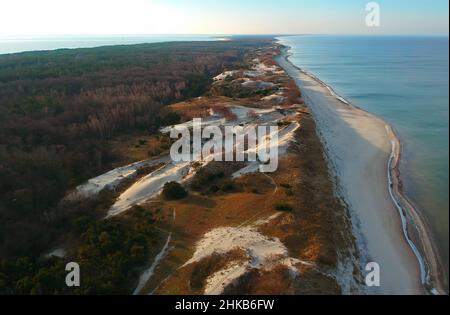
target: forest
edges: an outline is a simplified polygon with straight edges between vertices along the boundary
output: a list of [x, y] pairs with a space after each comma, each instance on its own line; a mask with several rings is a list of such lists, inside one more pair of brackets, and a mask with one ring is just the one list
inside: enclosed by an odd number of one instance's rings
[[[86, 202], [63, 207], [60, 202], [67, 192], [88, 179], [108, 170], [112, 163], [120, 162], [113, 153], [108, 141], [114, 137], [138, 130], [150, 134], [155, 133], [164, 122], [173, 118], [161, 116], [160, 109], [168, 104], [202, 95], [210, 86], [212, 77], [243, 62], [243, 57], [247, 50], [261, 45], [261, 41], [236, 41], [225, 42], [186, 42], [116, 46], [82, 49], [68, 49], [0, 55], [0, 260], [0, 291], [30, 293], [33, 287], [20, 280], [21, 269], [37, 268], [40, 263], [36, 260], [60, 234], [75, 229], [73, 222], [87, 214], [92, 225], [92, 214], [86, 213], [95, 206]], [[87, 224], [82, 232], [96, 233], [99, 227], [89, 229]], [[38, 293], [50, 293], [44, 289], [36, 291]]]

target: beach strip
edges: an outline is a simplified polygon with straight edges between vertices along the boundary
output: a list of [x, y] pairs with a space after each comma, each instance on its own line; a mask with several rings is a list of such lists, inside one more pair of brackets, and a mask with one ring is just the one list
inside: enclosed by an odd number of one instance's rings
[[[400, 153], [400, 143], [391, 128], [380, 118], [356, 107], [335, 93], [332, 89], [317, 78], [296, 67], [288, 60], [287, 50], [283, 49], [282, 54], [277, 57], [277, 62], [296, 83], [301, 90], [304, 98], [314, 115], [319, 133], [324, 144], [328, 160], [336, 178], [337, 192], [349, 207], [352, 216], [353, 228], [361, 253], [361, 267], [363, 271], [366, 264], [374, 261], [380, 265], [381, 287], [365, 287], [365, 293], [374, 294], [422, 294], [442, 292], [434, 276], [437, 272], [438, 264], [432, 242], [419, 214], [403, 195], [399, 187], [398, 168]], [[411, 228], [412, 221], [420, 236], [420, 243]], [[405, 213], [405, 204], [410, 213]]]

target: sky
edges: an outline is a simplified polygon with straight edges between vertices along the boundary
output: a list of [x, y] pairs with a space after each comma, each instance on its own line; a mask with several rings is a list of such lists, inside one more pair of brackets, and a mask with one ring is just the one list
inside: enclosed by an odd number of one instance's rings
[[0, 33], [1, 37], [36, 35], [93, 35], [116, 34], [396, 34], [419, 35], [448, 35], [449, 11], [449, 0], [378, 0], [380, 11], [380, 27], [368, 27], [365, 22], [367, 13], [366, 5], [370, 0], [204, 0], [0, 0]]

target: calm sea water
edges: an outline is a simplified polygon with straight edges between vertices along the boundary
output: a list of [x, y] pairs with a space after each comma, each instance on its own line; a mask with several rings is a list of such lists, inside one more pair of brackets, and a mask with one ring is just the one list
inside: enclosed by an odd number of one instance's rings
[[280, 38], [281, 43], [292, 47], [290, 60], [298, 66], [316, 75], [323, 81], [333, 87], [338, 93], [358, 106], [382, 117], [395, 128], [404, 146], [404, 154], [401, 164], [401, 174], [407, 195], [419, 205], [429, 222], [438, 242], [448, 275], [449, 249], [449, 58], [449, 39], [442, 37], [372, 37], [346, 36], [294, 36]]
[[175, 41], [198, 41], [213, 40], [216, 38], [208, 35], [119, 35], [97, 36], [72, 36], [33, 37], [28, 37], [0, 38], [0, 54], [21, 52], [26, 51], [47, 50], [51, 50], [63, 48], [87, 48], [110, 45], [119, 45], [134, 44], [151, 43]]

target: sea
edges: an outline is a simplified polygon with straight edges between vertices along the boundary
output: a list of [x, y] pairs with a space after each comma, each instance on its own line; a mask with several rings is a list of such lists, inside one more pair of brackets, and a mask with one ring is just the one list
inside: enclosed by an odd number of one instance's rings
[[400, 164], [401, 179], [407, 196], [417, 205], [427, 220], [439, 249], [448, 280], [449, 258], [449, 37], [381, 36], [346, 36], [304, 35], [302, 36], [284, 36], [278, 38], [281, 43], [291, 47], [290, 61], [299, 67], [315, 75], [351, 103], [384, 119], [392, 126], [398, 135], [403, 146], [403, 154]]

